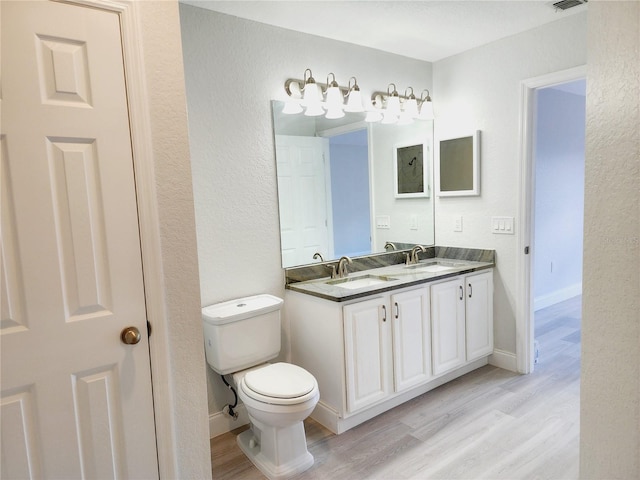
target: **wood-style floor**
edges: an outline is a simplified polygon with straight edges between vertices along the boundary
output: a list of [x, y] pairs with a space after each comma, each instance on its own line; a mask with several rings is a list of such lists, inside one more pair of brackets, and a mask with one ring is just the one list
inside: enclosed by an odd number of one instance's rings
[[[539, 362], [531, 375], [519, 375], [491, 366], [486, 366], [412, 400], [338, 436], [334, 435], [310, 418], [305, 423], [309, 450], [315, 457], [315, 466], [296, 477], [297, 480], [316, 479], [541, 479], [578, 479], [580, 344], [581, 296], [536, 312], [535, 332], [539, 345]], [[214, 479], [264, 479], [261, 474], [242, 453], [236, 444], [235, 437], [248, 427], [242, 427], [211, 440], [212, 470]]]

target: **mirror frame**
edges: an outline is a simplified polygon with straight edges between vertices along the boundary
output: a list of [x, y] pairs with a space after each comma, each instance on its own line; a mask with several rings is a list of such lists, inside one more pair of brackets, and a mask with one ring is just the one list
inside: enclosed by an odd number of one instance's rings
[[[439, 147], [438, 161], [435, 162], [437, 185], [437, 193], [439, 197], [456, 196], [476, 196], [480, 195], [480, 181], [479, 177], [480, 169], [480, 130], [477, 130], [470, 134], [440, 139], [438, 143]], [[471, 188], [463, 190], [442, 190], [443, 171], [442, 164], [448, 160], [452, 160], [456, 162], [458, 167], [464, 166], [470, 169], [471, 179]], [[471, 148], [466, 150], [466, 154], [463, 158], [457, 157], [453, 159], [443, 156], [443, 144], [450, 142], [459, 142], [462, 141], [466, 142], [471, 141]]]
[[[394, 146], [393, 154], [394, 180], [394, 193], [396, 198], [412, 198], [429, 197], [429, 170], [428, 162], [424, 162], [427, 145], [424, 143], [413, 143], [411, 144], [398, 144]], [[403, 158], [401, 151], [418, 146], [422, 147], [420, 159], [416, 156], [411, 162], [415, 160], [422, 164], [422, 190], [413, 192], [400, 192], [400, 184], [402, 167], [399, 164]]]

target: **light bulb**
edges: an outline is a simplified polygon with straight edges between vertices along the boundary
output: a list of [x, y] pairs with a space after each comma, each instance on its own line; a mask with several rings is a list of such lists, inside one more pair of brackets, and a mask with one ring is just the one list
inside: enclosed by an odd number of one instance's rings
[[401, 112], [400, 106], [400, 102], [399, 98], [396, 93], [396, 95], [392, 95], [387, 98], [387, 102], [386, 109], [388, 113], [397, 117]]
[[384, 124], [394, 124], [396, 123], [398, 119], [398, 115], [397, 115], [392, 112], [388, 110], [384, 110], [383, 117], [381, 123]]
[[362, 98], [360, 90], [352, 89], [348, 95], [347, 105], [345, 107], [345, 111], [350, 112], [363, 112], [364, 110], [362, 102]]
[[378, 111], [367, 111], [365, 119], [365, 122], [367, 122], [371, 123], [380, 121], [382, 118], [382, 114]]
[[406, 115], [410, 118], [417, 118], [419, 114], [417, 102], [414, 96], [413, 98], [410, 97], [405, 103], [404, 107], [404, 111]]
[[345, 115], [344, 111], [339, 107], [331, 107], [327, 109], [327, 112], [325, 116], [328, 119], [336, 119], [344, 117]]
[[321, 99], [320, 87], [314, 82], [309, 82], [311, 83], [306, 83], [303, 92], [303, 96], [302, 105], [307, 107], [312, 106], [319, 106]]
[[424, 101], [421, 106], [420, 108], [420, 112], [418, 118], [422, 120], [433, 120], [434, 118], [433, 105], [431, 101]]
[[287, 101], [286, 101], [282, 111], [283, 114], [297, 114], [302, 112], [303, 110], [299, 102], [291, 100]]
[[325, 113], [323, 108], [319, 102], [316, 104], [307, 106], [304, 115], [307, 116], [319, 116], [324, 114]]
[[342, 94], [338, 86], [332, 86], [326, 89], [326, 105], [328, 110], [342, 109], [343, 102], [342, 99]]

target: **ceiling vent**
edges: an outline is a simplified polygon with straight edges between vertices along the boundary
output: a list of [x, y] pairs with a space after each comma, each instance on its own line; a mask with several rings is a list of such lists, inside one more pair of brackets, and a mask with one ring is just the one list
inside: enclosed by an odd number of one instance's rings
[[586, 4], [588, 0], [562, 0], [552, 4], [554, 8], [562, 10], [566, 10], [570, 8], [578, 6], [584, 4]]

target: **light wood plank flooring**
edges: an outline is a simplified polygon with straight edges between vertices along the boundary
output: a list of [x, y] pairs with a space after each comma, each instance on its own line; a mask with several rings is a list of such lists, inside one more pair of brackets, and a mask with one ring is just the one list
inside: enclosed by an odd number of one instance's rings
[[[535, 332], [539, 343], [539, 362], [531, 375], [519, 375], [491, 366], [486, 366], [427, 393], [338, 436], [334, 435], [310, 418], [305, 423], [309, 450], [315, 457], [315, 466], [298, 476], [297, 480], [318, 479], [574, 479], [578, 477], [580, 342], [581, 296], [536, 312]], [[264, 479], [262, 475], [244, 456], [235, 442], [235, 437], [248, 427], [242, 427], [211, 440], [213, 479]]]

